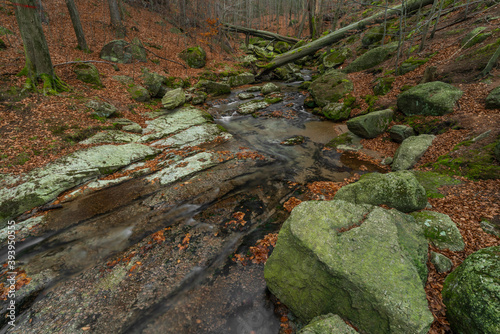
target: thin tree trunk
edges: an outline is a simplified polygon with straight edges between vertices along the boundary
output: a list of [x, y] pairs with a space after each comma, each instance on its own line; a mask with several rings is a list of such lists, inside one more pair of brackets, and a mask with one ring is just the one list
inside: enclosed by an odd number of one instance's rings
[[78, 48], [88, 53], [89, 49], [87, 45], [84, 33], [81, 23], [79, 13], [77, 8], [74, 2], [74, 0], [65, 0], [72, 22], [74, 28], [78, 43]]
[[428, 17], [428, 21], [424, 27], [424, 30], [422, 35], [421, 44], [420, 44], [418, 52], [420, 52], [424, 49], [426, 38], [426, 36], [436, 10], [438, 0], [434, 0], [434, 2], [431, 10]]
[[121, 38], [125, 37], [126, 33], [125, 29], [122, 23], [121, 17], [117, 0], [107, 0], [108, 2], [110, 14], [110, 23], [115, 32], [117, 38]]
[[431, 39], [434, 38], [434, 35], [436, 31], [439, 21], [440, 18], [442, 13], [443, 3], [445, 1], [441, 0], [440, 1], [440, 5], [438, 15], [436, 19], [436, 21], [432, 32], [430, 36]]
[[[354, 30], [364, 30], [368, 26], [382, 21], [384, 17], [384, 10], [374, 15], [351, 24], [327, 35], [296, 49], [291, 50], [273, 59], [272, 61], [265, 65], [261, 66], [262, 68], [258, 74], [259, 77], [277, 68], [295, 60], [311, 54], [344, 38], [346, 34]], [[432, 4], [434, 0], [420, 0], [418, 1], [410, 1], [406, 3], [406, 8], [400, 5], [390, 8], [387, 12], [388, 15], [400, 14], [403, 10], [408, 14], [416, 10], [421, 6], [424, 6]]]

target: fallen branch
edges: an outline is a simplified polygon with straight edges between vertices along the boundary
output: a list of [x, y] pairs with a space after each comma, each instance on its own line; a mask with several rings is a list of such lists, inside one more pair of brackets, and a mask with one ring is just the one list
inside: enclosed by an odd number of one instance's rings
[[117, 67], [117, 64], [115, 63], [110, 62], [106, 61], [98, 61], [92, 60], [89, 60], [85, 61], [71, 61], [57, 64], [53, 65], [53, 67], [65, 65], [69, 64], [84, 63], [104, 63], [112, 65], [113, 67]]
[[290, 44], [295, 44], [300, 40], [295, 38], [284, 36], [266, 31], [253, 29], [240, 26], [232, 25], [227, 23], [223, 23], [223, 29], [228, 31], [237, 32], [243, 33], [259, 37], [266, 39], [282, 41], [286, 42]]
[[[291, 50], [273, 59], [272, 61], [265, 65], [261, 66], [262, 68], [257, 75], [259, 77], [268, 73], [275, 69], [295, 60], [311, 54], [342, 39], [350, 32], [354, 30], [358, 30], [362, 31], [372, 24], [383, 22], [386, 12], [382, 11], [374, 15], [349, 25], [296, 49]], [[418, 0], [408, 2], [405, 6], [401, 5], [387, 9], [387, 15], [410, 13], [415, 11], [424, 6], [432, 4], [435, 0]]]

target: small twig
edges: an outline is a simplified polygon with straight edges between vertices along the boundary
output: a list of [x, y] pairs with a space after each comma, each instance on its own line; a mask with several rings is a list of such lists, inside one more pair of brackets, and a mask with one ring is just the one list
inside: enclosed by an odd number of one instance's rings
[[[188, 68], [183, 64], [179, 62], [166, 58], [162, 57], [158, 55], [152, 51], [148, 49], [141, 45], [137, 45], [139, 46], [150, 53], [159, 58], [164, 60], [169, 61], [182, 66], [185, 70], [186, 69]], [[126, 42], [130, 44], [132, 43]]]
[[109, 64], [115, 67], [118, 64], [106, 61], [98, 61], [92, 60], [88, 60], [86, 61], [71, 61], [57, 64], [53, 65], [53, 67], [65, 65], [69, 64], [82, 63], [92, 63], [90, 62], [99, 63], [104, 63]]

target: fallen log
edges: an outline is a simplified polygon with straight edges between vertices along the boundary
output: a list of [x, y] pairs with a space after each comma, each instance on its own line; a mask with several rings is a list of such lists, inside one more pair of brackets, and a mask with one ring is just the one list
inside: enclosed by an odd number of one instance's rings
[[293, 45], [297, 43], [300, 40], [295, 38], [284, 36], [266, 31], [253, 29], [234, 25], [226, 23], [223, 23], [223, 27], [226, 31], [243, 33], [259, 37], [272, 40], [283, 41]]
[[435, 0], [415, 0], [413, 1], [409, 1], [404, 5], [406, 6], [400, 5], [387, 9], [387, 13], [382, 11], [364, 19], [337, 30], [325, 36], [311, 42], [303, 46], [289, 51], [275, 58], [270, 62], [265, 65], [259, 65], [261, 68], [257, 74], [257, 77], [260, 77], [283, 65], [311, 54], [344, 38], [350, 32], [357, 30], [363, 30], [370, 25], [383, 22], [384, 17], [402, 13], [408, 14], [413, 12], [424, 6], [432, 4]]

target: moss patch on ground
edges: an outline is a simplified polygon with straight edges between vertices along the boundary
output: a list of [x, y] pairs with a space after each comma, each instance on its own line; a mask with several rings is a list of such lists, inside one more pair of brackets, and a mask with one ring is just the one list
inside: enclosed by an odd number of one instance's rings
[[449, 176], [440, 174], [435, 172], [415, 171], [414, 170], [414, 174], [418, 181], [425, 189], [427, 198], [442, 198], [446, 196], [439, 191], [440, 187], [460, 184], [461, 182]]

